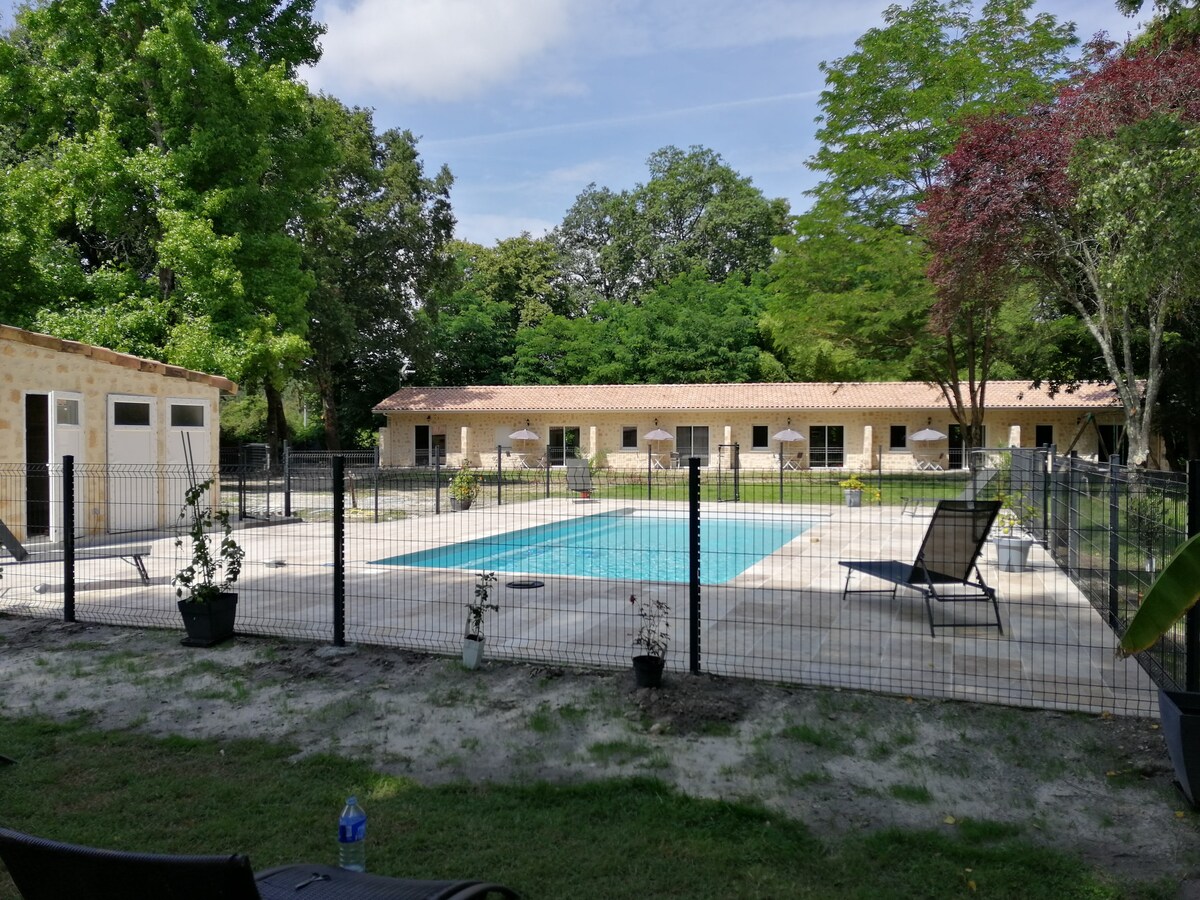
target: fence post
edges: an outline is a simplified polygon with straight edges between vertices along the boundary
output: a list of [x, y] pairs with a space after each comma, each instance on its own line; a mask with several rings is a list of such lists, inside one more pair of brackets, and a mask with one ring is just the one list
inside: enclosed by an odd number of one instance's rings
[[693, 456], [688, 459], [689, 569], [689, 667], [692, 674], [700, 674], [700, 621], [701, 599], [700, 576], [701, 555], [700, 530], [700, 458]]
[[344, 515], [344, 457], [337, 455], [332, 459], [333, 501], [333, 567], [334, 573], [333, 596], [333, 610], [334, 646], [341, 647], [345, 645], [345, 576]]
[[496, 494], [497, 506], [502, 505], [502, 486], [503, 478], [502, 451], [503, 445], [497, 445], [497, 485]]
[[734, 442], [733, 447], [733, 475], [734, 485], [733, 496], [734, 502], [740, 502], [740, 446], [739, 442]]
[[283, 497], [283, 515], [286, 519], [291, 516], [291, 492], [290, 447], [289, 441], [284, 440], [282, 450], [282, 461], [284, 486]]
[[441, 510], [441, 454], [434, 453], [434, 490], [435, 496], [434, 511], [435, 515], [440, 514]]
[[1118, 618], [1119, 598], [1118, 585], [1120, 573], [1119, 557], [1120, 547], [1120, 501], [1121, 495], [1119, 487], [1120, 458], [1114, 455], [1109, 458], [1108, 478], [1109, 483], [1108, 597], [1109, 601], [1108, 617], [1110, 626], [1115, 632], [1118, 627]]
[[546, 500], [550, 498], [551, 490], [551, 467], [549, 449], [548, 445], [546, 449], [544, 475], [544, 491]]
[[246, 517], [246, 448], [244, 444], [240, 444], [238, 448], [238, 520], [242, 522]]
[[63, 608], [64, 622], [71, 623], [76, 621], [75, 610], [75, 489], [74, 455], [63, 456], [62, 477], [64, 576], [64, 604]]
[[[1194, 605], [1188, 612], [1185, 619], [1185, 686], [1187, 691], [1195, 692], [1200, 690], [1200, 610]], [[1188, 482], [1187, 533], [1190, 538], [1200, 532], [1200, 460], [1193, 459], [1188, 462]]]
[[782, 506], [785, 498], [785, 466], [782, 442], [779, 442], [778, 463], [779, 461], [779, 500]]
[[1067, 570], [1070, 577], [1077, 580], [1079, 573], [1079, 532], [1080, 510], [1079, 472], [1076, 466], [1077, 451], [1072, 451], [1067, 459], [1067, 535], [1068, 539], [1067, 558]]

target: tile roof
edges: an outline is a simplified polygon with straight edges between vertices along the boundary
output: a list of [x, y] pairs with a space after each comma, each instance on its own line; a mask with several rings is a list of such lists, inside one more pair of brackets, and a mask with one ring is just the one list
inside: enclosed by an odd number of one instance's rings
[[0, 324], [0, 339], [61, 352], [80, 354], [102, 362], [133, 370], [147, 372], [167, 377], [181, 378], [191, 382], [210, 384], [225, 393], [236, 394], [239, 386], [227, 378], [194, 371], [160, 362], [110, 350], [105, 348]]
[[[671, 410], [914, 409], [939, 409], [947, 407], [939, 389], [923, 382], [878, 382], [870, 383], [777, 383], [622, 385], [412, 387], [400, 389], [373, 408], [377, 412], [479, 412]], [[1107, 384], [1084, 384], [1072, 391], [1062, 390], [1052, 396], [1046, 388], [1035, 388], [1025, 381], [992, 381], [987, 385], [986, 406], [990, 409], [1115, 409], [1120, 407], [1113, 387]]]

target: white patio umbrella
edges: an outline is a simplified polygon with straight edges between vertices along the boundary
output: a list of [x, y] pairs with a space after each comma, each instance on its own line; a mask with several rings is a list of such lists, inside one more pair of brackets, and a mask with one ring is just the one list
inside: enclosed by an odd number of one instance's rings
[[926, 441], [934, 441], [946, 439], [947, 435], [931, 428], [925, 428], [909, 436], [910, 440], [919, 442]]
[[673, 436], [668, 432], [660, 428], [657, 428], [645, 434], [644, 439], [648, 442], [647, 459], [648, 471], [652, 469], [654, 464], [653, 449], [653, 443], [659, 441], [672, 440]]
[[[538, 441], [539, 437], [536, 433], [527, 428], [523, 428], [510, 434], [509, 437], [511, 441]], [[526, 458], [527, 450], [523, 450], [519, 452], [519, 466], [522, 468], [531, 468]]]
[[801, 441], [805, 440], [804, 436], [791, 428], [787, 428], [775, 434], [773, 439], [783, 442]]

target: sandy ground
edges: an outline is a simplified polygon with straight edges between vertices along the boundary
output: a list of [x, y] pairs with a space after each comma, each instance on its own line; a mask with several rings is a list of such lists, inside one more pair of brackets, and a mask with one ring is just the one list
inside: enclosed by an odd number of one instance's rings
[[806, 822], [818, 835], [884, 827], [949, 828], [964, 818], [1016, 822], [1028, 839], [1080, 855], [1097, 866], [1124, 877], [1200, 874], [1200, 821], [1177, 794], [1156, 721], [908, 699], [670, 673], [662, 690], [635, 689], [631, 673], [489, 662], [470, 673], [456, 661], [387, 649], [331, 646], [245, 638], [212, 650], [179, 647], [179, 634], [0, 617], [0, 712], [8, 716], [35, 713], [62, 719], [86, 710], [97, 727], [220, 739], [259, 737], [295, 745], [301, 754], [328, 751], [365, 758], [381, 769], [429, 783], [468, 779], [565, 781], [635, 774], [657, 776], [694, 796], [751, 799]]

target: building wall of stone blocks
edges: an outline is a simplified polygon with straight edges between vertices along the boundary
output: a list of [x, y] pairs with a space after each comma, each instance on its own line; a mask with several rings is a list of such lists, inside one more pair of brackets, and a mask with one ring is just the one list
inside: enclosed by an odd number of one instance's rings
[[[381, 460], [385, 466], [410, 466], [415, 464], [414, 426], [424, 425], [446, 437], [446, 465], [456, 467], [464, 462], [489, 469], [520, 467], [522, 459], [533, 468], [542, 464], [551, 427], [579, 428], [581, 455], [591, 458], [598, 454], [604, 467], [625, 470], [645, 470], [650, 456], [669, 466], [675, 441], [646, 442], [644, 435], [657, 427], [675, 436], [681, 427], [707, 426], [710, 465], [717, 465], [721, 445], [739, 444], [740, 465], [746, 470], [776, 470], [781, 450], [789, 468], [811, 468], [810, 428], [835, 425], [843, 429], [844, 470], [914, 471], [922, 460], [946, 468], [950, 449], [949, 438], [926, 442], [909, 441], [907, 436], [929, 427], [949, 436], [953, 420], [945, 409], [911, 410], [820, 410], [699, 412], [657, 411], [570, 413], [389, 413], [381, 435]], [[1052, 426], [1052, 440], [1061, 452], [1078, 435], [1074, 448], [1083, 457], [1094, 457], [1098, 449], [1095, 429], [1079, 430], [1082, 413], [1077, 410], [991, 410], [985, 420], [988, 447], [1035, 446], [1036, 426]], [[782, 443], [772, 437], [788, 427], [805, 436], [806, 440]], [[512, 441], [508, 435], [527, 428], [540, 436], [538, 441]], [[638, 434], [637, 449], [622, 448], [623, 432], [630, 427]], [[1119, 410], [1096, 415], [1103, 424], [1121, 424]], [[754, 426], [766, 427], [766, 445], [754, 447]], [[892, 426], [905, 431], [905, 445], [892, 447]], [[726, 449], [720, 464], [727, 465], [730, 457]]]

